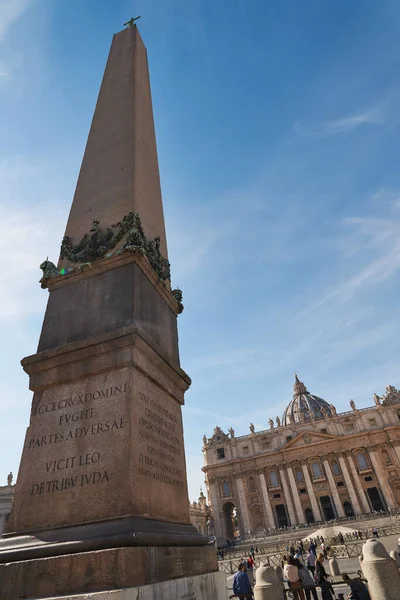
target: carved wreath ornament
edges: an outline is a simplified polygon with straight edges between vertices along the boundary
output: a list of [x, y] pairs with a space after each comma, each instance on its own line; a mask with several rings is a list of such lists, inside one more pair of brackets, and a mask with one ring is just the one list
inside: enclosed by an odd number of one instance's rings
[[[85, 264], [89, 264], [97, 259], [110, 256], [110, 253], [125, 236], [125, 241], [117, 253], [128, 251], [139, 252], [147, 258], [150, 264], [162, 282], [170, 279], [170, 262], [162, 256], [160, 249], [160, 238], [147, 239], [144, 233], [139, 214], [135, 212], [129, 212], [120, 222], [105, 230], [101, 229], [99, 220], [93, 220], [91, 229], [78, 243], [74, 244], [71, 236], [64, 236], [61, 244], [60, 259], [66, 259], [72, 262], [81, 263], [80, 268]], [[58, 271], [54, 263], [47, 259], [40, 266], [43, 272], [40, 282], [43, 288], [47, 287], [46, 283], [47, 279], [62, 275], [69, 271], [65, 269]], [[179, 306], [179, 313], [183, 312], [182, 291], [178, 288], [171, 291]]]

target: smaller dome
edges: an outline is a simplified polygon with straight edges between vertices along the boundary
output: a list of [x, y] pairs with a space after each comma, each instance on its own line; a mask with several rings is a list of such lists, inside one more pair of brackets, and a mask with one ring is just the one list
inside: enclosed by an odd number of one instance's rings
[[287, 426], [294, 423], [308, 422], [312, 420], [320, 419], [324, 419], [328, 417], [332, 417], [334, 413], [330, 404], [323, 399], [309, 393], [304, 383], [299, 380], [297, 374], [295, 375], [293, 399], [284, 411], [282, 422], [283, 426]]

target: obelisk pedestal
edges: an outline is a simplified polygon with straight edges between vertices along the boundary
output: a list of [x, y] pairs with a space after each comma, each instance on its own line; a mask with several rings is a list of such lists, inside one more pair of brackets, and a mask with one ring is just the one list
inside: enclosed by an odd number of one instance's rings
[[[220, 599], [225, 577], [218, 573], [215, 550], [190, 522], [181, 410], [190, 379], [180, 367], [176, 317], [182, 310], [180, 291], [171, 292], [146, 51], [135, 26], [114, 36], [84, 156], [57, 268], [46, 260], [43, 266], [42, 287], [48, 288], [50, 293], [37, 353], [21, 361], [34, 393], [12, 510], [0, 547], [0, 600], [49, 597], [141, 587], [139, 598], [150, 599], [156, 585], [175, 590], [197, 585]], [[164, 583], [176, 579], [181, 584]]]

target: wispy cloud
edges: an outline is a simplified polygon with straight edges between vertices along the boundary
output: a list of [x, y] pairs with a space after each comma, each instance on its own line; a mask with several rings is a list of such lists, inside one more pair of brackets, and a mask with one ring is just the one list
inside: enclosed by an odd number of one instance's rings
[[22, 15], [27, 9], [30, 3], [30, 0], [0, 0], [0, 42], [4, 39], [9, 29]]
[[383, 123], [386, 118], [386, 111], [387, 103], [381, 103], [369, 109], [333, 120], [315, 123], [311, 123], [304, 121], [297, 121], [294, 126], [294, 130], [298, 135], [307, 136], [328, 136], [342, 133], [352, 131], [364, 125], [375, 125]]

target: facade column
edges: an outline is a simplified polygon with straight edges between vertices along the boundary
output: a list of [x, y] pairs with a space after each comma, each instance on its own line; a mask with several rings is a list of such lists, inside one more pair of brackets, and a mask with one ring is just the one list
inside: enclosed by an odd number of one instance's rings
[[399, 462], [400, 462], [400, 445], [394, 445], [394, 449]]
[[306, 486], [309, 496], [315, 520], [318, 521], [322, 521], [322, 517], [316, 496], [313, 487], [307, 466], [306, 462], [302, 462], [302, 468], [306, 484]]
[[[350, 470], [356, 483], [360, 483], [360, 479], [355, 465], [353, 456], [351, 452], [347, 455], [347, 459], [350, 467]], [[359, 494], [361, 499], [362, 507], [365, 513], [370, 513], [371, 511], [364, 489], [360, 486], [359, 490]]]
[[266, 512], [267, 518], [267, 526], [271, 528], [276, 528], [272, 507], [269, 496], [268, 491], [266, 484], [265, 476], [264, 472], [260, 472], [259, 476], [262, 493]]
[[238, 475], [236, 478], [237, 488], [238, 490], [239, 508], [242, 519], [243, 525], [245, 531], [244, 534], [247, 535], [251, 531], [250, 520], [244, 488], [243, 483], [242, 477]]
[[290, 464], [286, 466], [289, 479], [289, 484], [291, 488], [293, 496], [297, 514], [299, 524], [305, 523], [306, 521], [303, 509], [301, 503], [296, 483], [294, 475], [293, 470]]
[[338, 458], [341, 469], [349, 495], [351, 502], [355, 515], [361, 514], [362, 512], [351, 478], [348, 470], [344, 456], [339, 453]]
[[222, 538], [227, 539], [223, 532], [222, 523], [221, 524], [218, 496], [215, 483], [215, 478], [208, 480], [209, 491], [209, 495], [212, 513], [214, 522], [215, 532], [216, 537], [220, 539]]
[[292, 501], [289, 488], [287, 483], [285, 471], [283, 467], [279, 467], [280, 478], [282, 483], [283, 488], [288, 510], [290, 522], [292, 526], [297, 524], [297, 521]]
[[337, 490], [336, 483], [333, 477], [332, 473], [328, 459], [324, 456], [323, 461], [324, 467], [326, 472], [330, 488], [334, 503], [336, 511], [338, 517], [345, 517], [344, 510], [340, 500], [339, 494]]
[[382, 489], [383, 495], [385, 499], [388, 508], [393, 509], [396, 503], [393, 496], [392, 491], [387, 480], [385, 470], [381, 465], [378, 458], [376, 450], [370, 450], [369, 453], [376, 477]]

